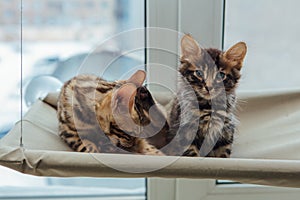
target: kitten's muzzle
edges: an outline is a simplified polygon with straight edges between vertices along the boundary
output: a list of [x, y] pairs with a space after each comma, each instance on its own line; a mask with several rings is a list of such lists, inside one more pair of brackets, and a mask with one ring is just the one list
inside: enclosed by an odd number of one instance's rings
[[137, 95], [139, 95], [139, 99], [144, 100], [148, 98], [149, 97], [148, 90], [144, 87], [141, 87], [137, 88]]
[[207, 85], [204, 86], [207, 91], [209, 92], [213, 90], [214, 88], [211, 86], [205, 86]]

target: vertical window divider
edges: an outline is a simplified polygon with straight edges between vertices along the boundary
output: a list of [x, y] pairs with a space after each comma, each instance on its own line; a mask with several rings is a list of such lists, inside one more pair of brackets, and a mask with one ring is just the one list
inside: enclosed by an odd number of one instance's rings
[[20, 147], [23, 147], [23, 120], [22, 122], [23, 116], [23, 0], [20, 0], [20, 80], [20, 99], [21, 97], [20, 106], [20, 125], [21, 123], [20, 132]]

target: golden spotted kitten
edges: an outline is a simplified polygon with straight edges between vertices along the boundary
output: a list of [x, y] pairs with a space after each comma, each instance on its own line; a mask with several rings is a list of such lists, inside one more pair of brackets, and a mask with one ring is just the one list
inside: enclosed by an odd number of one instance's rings
[[[216, 49], [201, 49], [198, 44], [191, 35], [186, 34], [181, 41], [181, 65], [179, 69], [179, 78], [177, 98], [174, 101], [170, 116], [170, 133], [168, 137], [168, 143], [175, 138], [175, 143], [166, 149], [166, 154], [171, 155], [198, 156], [221, 157], [230, 157], [232, 145], [237, 124], [235, 113], [236, 96], [235, 91], [241, 76], [240, 72], [247, 49], [246, 44], [242, 42], [236, 44], [224, 52]], [[186, 148], [180, 153], [179, 148]], [[186, 89], [188, 84], [191, 90]], [[191, 98], [194, 94], [195, 98]]]
[[[149, 141], [155, 146], [156, 142], [150, 134], [155, 130], [159, 130], [160, 140], [166, 139], [164, 130], [168, 129], [168, 124], [166, 123], [165, 116], [161, 113], [147, 88], [142, 86], [146, 76], [144, 71], [139, 70], [127, 80], [109, 82], [93, 75], [79, 75], [66, 82], [62, 87], [58, 102], [59, 136], [74, 150], [80, 152], [84, 152], [127, 153], [129, 152], [150, 155], [163, 155], [162, 152], [148, 142], [145, 138], [149, 137]], [[155, 114], [149, 115], [150, 107]]]

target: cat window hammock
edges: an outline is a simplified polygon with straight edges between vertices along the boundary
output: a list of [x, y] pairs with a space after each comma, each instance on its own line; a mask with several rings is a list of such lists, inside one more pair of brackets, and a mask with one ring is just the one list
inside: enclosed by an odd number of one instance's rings
[[[300, 114], [300, 91], [296, 90], [287, 91], [254, 93], [241, 94], [242, 99], [246, 99], [247, 103], [242, 105], [243, 110], [240, 115], [241, 125], [233, 152], [232, 158], [227, 159], [221, 158], [194, 158], [184, 157], [176, 158], [169, 156], [150, 156], [106, 154], [92, 154], [72, 152], [69, 147], [58, 137], [56, 113], [55, 107], [57, 94], [50, 94], [43, 100], [37, 101], [26, 114], [0, 142], [0, 164], [23, 173], [41, 176], [48, 176], [71, 177], [77, 176], [96, 177], [143, 177], [188, 178], [199, 179], [204, 178], [234, 180], [246, 183], [292, 187], [300, 187], [300, 128], [299, 124]], [[157, 97], [159, 101], [163, 104], [169, 100]], [[123, 172], [129, 169], [142, 173], [135, 173]], [[23, 145], [19, 145], [21, 136]], [[109, 166], [118, 166], [120, 170]]]

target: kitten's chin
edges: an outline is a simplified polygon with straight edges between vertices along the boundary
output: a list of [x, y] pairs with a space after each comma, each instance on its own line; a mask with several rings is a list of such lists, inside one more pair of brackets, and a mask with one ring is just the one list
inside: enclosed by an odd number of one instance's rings
[[214, 98], [214, 96], [213, 96], [208, 93], [209, 94], [202, 94], [200, 95], [203, 99], [208, 100], [210, 100]]

